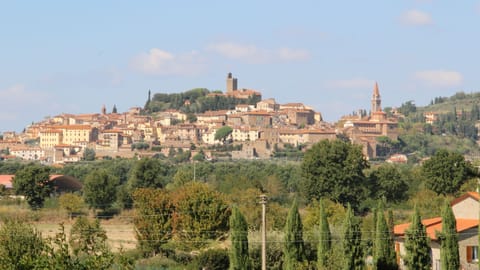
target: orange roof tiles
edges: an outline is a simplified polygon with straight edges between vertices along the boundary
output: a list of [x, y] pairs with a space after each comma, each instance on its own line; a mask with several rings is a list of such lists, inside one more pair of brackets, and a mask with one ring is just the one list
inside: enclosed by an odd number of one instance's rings
[[[0, 185], [4, 185], [7, 188], [12, 188], [12, 179], [13, 179], [15, 175], [0, 175]], [[63, 176], [64, 175], [53, 174], [55, 175], [50, 175], [50, 178], [49, 178], [51, 181], [55, 179], [56, 178]]]
[[453, 200], [451, 203], [452, 206], [464, 200], [469, 197], [470, 197], [478, 201], [480, 200], [480, 194], [477, 192], [468, 192], [463, 195]]
[[[426, 228], [427, 235], [433, 240], [437, 240], [436, 232], [442, 232], [442, 220], [439, 216], [435, 218], [422, 220], [422, 223]], [[456, 219], [456, 224], [457, 232], [462, 232], [471, 228], [478, 227], [479, 223], [478, 219]], [[399, 224], [394, 227], [394, 234], [398, 236], [404, 236], [405, 232], [409, 227], [411, 223], [405, 223], [403, 224]]]

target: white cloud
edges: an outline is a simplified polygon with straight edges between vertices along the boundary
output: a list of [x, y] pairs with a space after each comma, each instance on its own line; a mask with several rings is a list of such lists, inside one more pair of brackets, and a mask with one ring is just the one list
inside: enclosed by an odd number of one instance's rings
[[290, 61], [290, 60], [294, 61], [307, 60], [309, 57], [309, 53], [305, 50], [298, 50], [287, 48], [282, 48], [277, 51], [280, 58], [280, 59]]
[[375, 81], [373, 80], [362, 78], [351, 78], [353, 79], [336, 80], [332, 80], [334, 81], [327, 82], [327, 86], [332, 88], [349, 89], [363, 89], [367, 88], [369, 89], [374, 87]]
[[409, 10], [402, 14], [400, 20], [401, 18], [402, 23], [409, 25], [429, 25], [433, 24], [433, 21], [431, 17], [428, 13], [417, 10]]
[[46, 94], [39, 92], [27, 91], [25, 84], [16, 84], [12, 86], [0, 91], [0, 106], [18, 106], [22, 105], [35, 103], [39, 103], [46, 99]]
[[448, 87], [457, 86], [461, 84], [463, 80], [463, 77], [461, 73], [455, 71], [437, 70], [426, 70], [424, 71], [419, 71], [414, 74], [414, 78], [423, 83], [430, 86], [441, 87]]
[[37, 116], [36, 108], [43, 106], [46, 107], [50, 106], [50, 100], [47, 94], [43, 92], [28, 90], [24, 84], [16, 84], [4, 89], [0, 89], [0, 120], [2, 124], [0, 128], [6, 128], [9, 130], [14, 130], [13, 126], [20, 130], [20, 126], [29, 123], [24, 121], [26, 116], [33, 118]]
[[279, 61], [300, 61], [309, 59], [309, 54], [306, 50], [286, 48], [272, 49], [268, 49], [258, 48], [257, 46], [249, 44], [241, 44], [230, 42], [222, 42], [218, 43], [207, 45], [207, 50], [217, 53], [223, 56], [231, 59], [240, 60], [251, 63], [265, 63]]
[[131, 62], [131, 67], [134, 69], [147, 74], [154, 75], [194, 75], [200, 73], [204, 67], [201, 57], [194, 51], [188, 53], [184, 53], [176, 55], [172, 53], [156, 48], [151, 48], [148, 53], [141, 53], [133, 58]]

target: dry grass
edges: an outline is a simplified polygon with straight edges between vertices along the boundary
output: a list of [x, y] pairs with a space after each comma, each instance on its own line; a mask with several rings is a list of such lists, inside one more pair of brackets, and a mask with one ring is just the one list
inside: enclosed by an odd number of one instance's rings
[[[4, 205], [0, 205], [0, 221], [6, 218], [13, 218], [23, 220], [32, 224], [41, 232], [42, 236], [46, 238], [55, 236], [59, 231], [61, 223], [64, 223], [65, 231], [69, 236], [70, 229], [75, 220], [69, 219], [67, 214], [64, 210], [56, 209], [42, 209], [38, 211], [32, 211], [24, 204], [6, 204]], [[101, 220], [101, 226], [106, 230], [109, 244], [113, 251], [124, 250], [130, 250], [135, 248], [137, 242], [135, 236], [134, 227], [132, 221], [133, 211], [124, 211], [121, 214], [110, 219]]]

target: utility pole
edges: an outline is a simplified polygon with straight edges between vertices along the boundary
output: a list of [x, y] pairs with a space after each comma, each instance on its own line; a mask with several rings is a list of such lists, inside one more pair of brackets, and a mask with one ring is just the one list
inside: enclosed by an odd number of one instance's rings
[[262, 240], [261, 259], [261, 264], [262, 264], [261, 268], [262, 270], [266, 270], [266, 222], [266, 209], [267, 197], [265, 194], [261, 194], [263, 195], [260, 195], [260, 202], [258, 203], [262, 204], [262, 231], [261, 229], [262, 236]]

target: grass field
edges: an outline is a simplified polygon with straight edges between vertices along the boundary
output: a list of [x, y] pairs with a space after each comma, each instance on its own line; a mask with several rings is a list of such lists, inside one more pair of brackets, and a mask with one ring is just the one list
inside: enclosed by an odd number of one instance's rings
[[[0, 222], [6, 218], [16, 218], [32, 224], [41, 232], [42, 236], [46, 238], [55, 236], [59, 231], [61, 222], [64, 224], [66, 234], [69, 235], [71, 226], [75, 221], [75, 219], [69, 219], [67, 213], [61, 209], [50, 207], [42, 209], [38, 211], [33, 211], [28, 208], [26, 204], [12, 201], [14, 202], [2, 202], [0, 205]], [[133, 223], [131, 222], [133, 213], [130, 211], [125, 211], [121, 214], [109, 219], [102, 219], [100, 222], [103, 229], [107, 232], [108, 242], [113, 251], [124, 250], [130, 250], [136, 248], [136, 241]]]

